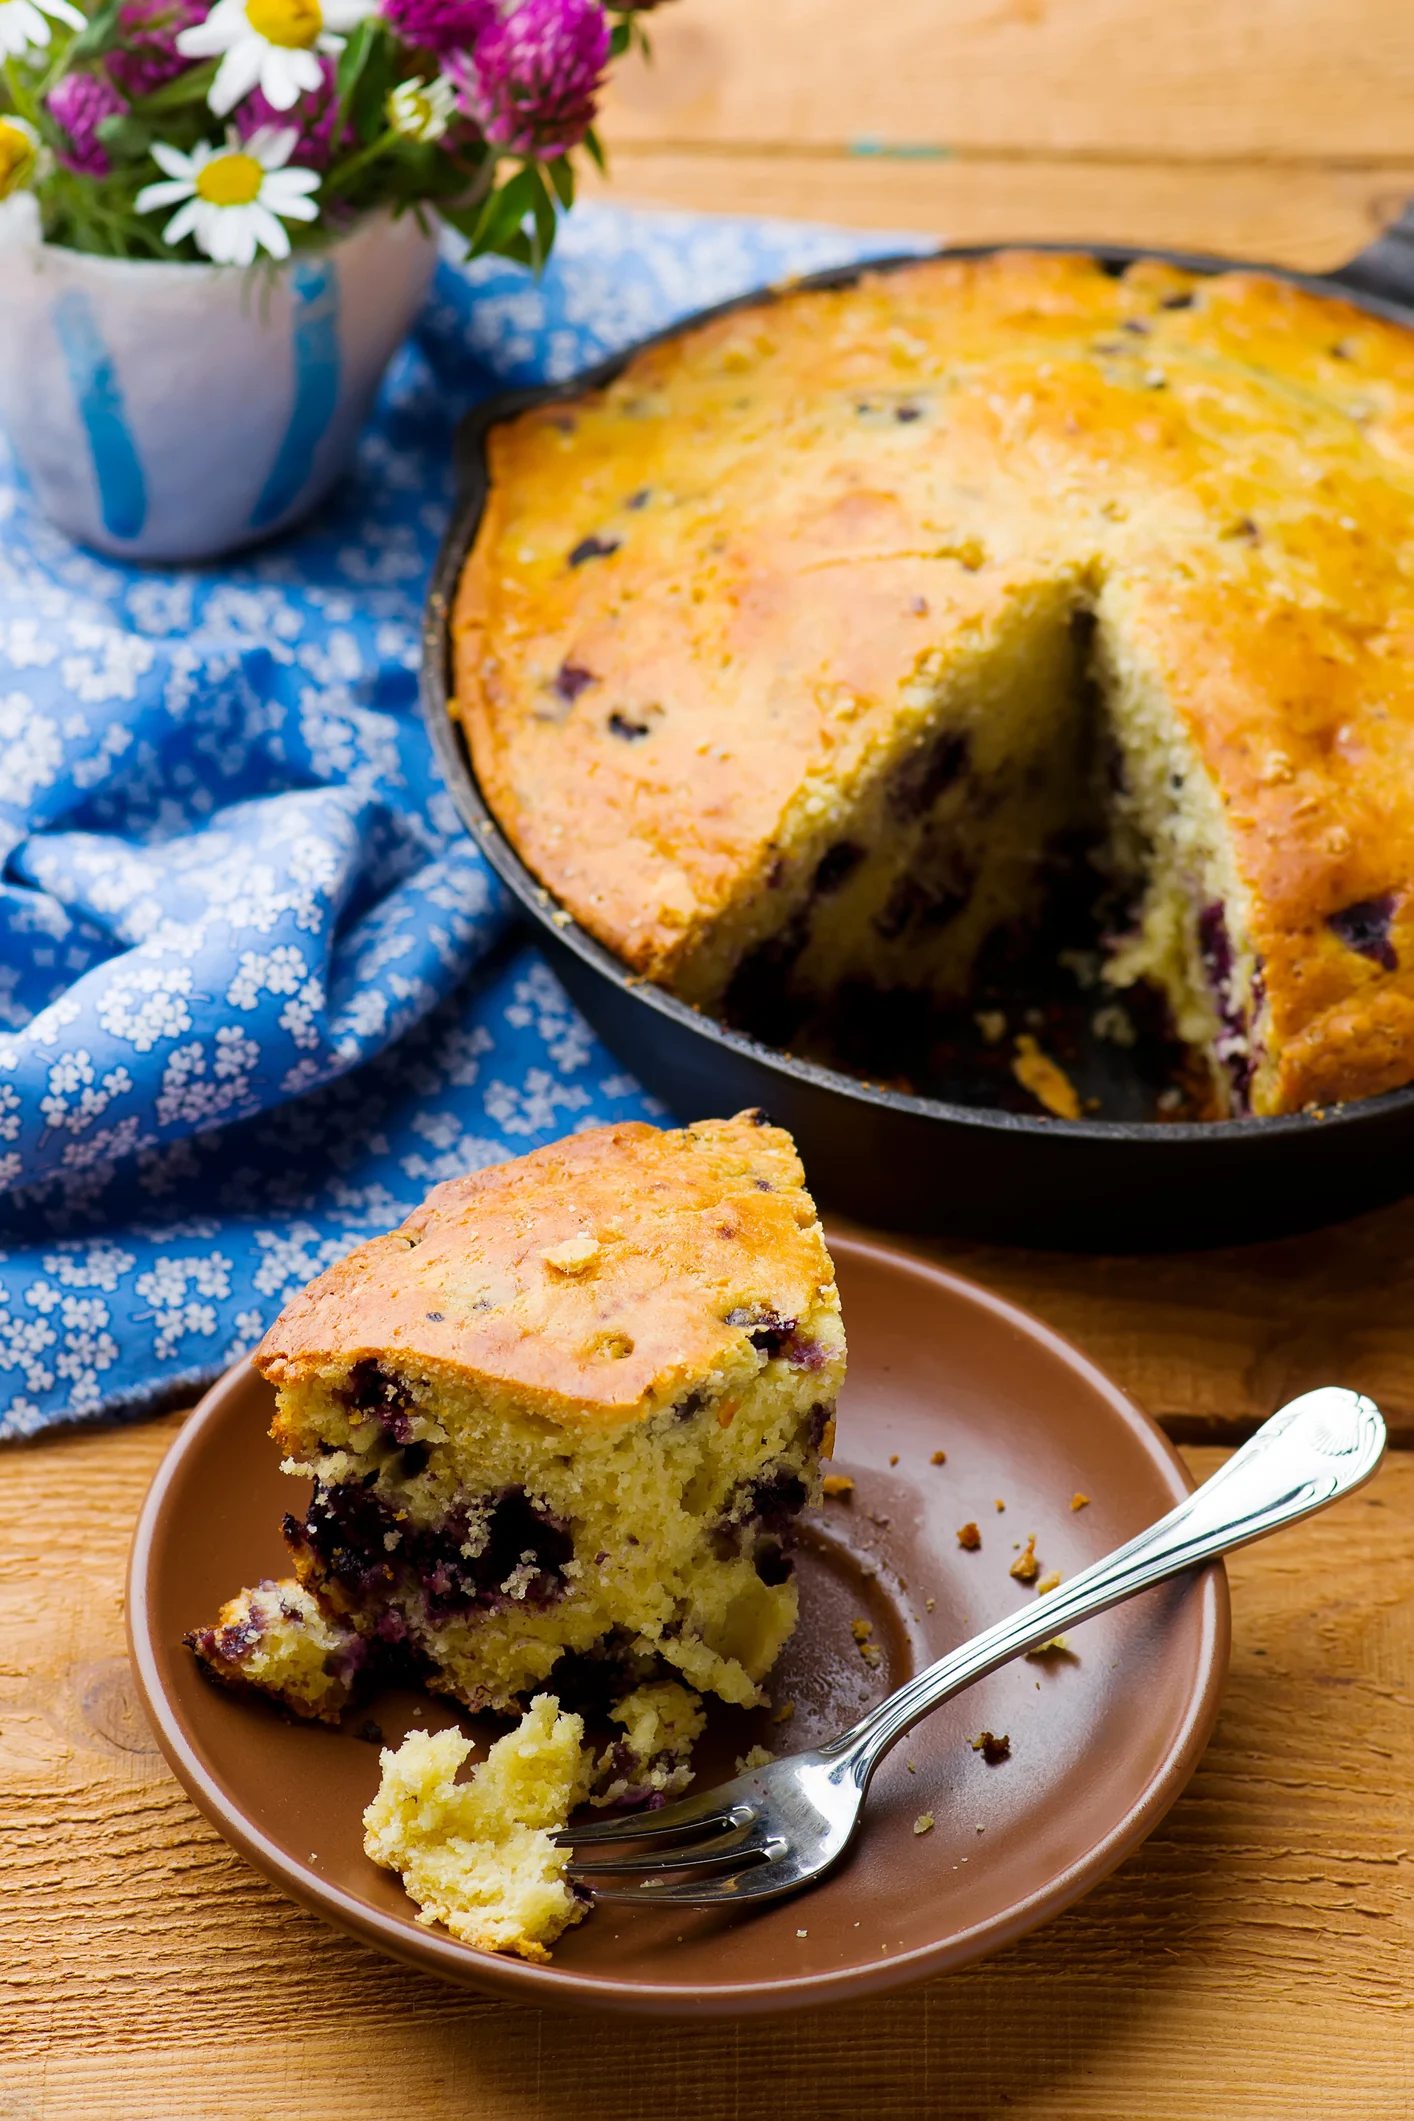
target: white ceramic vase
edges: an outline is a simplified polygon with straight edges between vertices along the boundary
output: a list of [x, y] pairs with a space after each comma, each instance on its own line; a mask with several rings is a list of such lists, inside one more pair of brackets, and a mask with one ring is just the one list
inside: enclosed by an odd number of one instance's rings
[[209, 559], [265, 538], [304, 516], [346, 468], [388, 362], [421, 308], [436, 260], [436, 245], [411, 216], [372, 215], [329, 247], [253, 268], [100, 258], [42, 242], [33, 199], [22, 195], [0, 208], [0, 418], [43, 512], [75, 539], [107, 554], [140, 561], [188, 562]]

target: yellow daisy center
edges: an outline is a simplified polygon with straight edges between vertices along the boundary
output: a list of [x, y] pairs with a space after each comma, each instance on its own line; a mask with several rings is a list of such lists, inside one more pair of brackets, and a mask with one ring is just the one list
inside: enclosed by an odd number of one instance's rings
[[0, 119], [0, 200], [26, 179], [35, 159], [34, 145], [28, 136], [17, 127]]
[[206, 202], [224, 208], [248, 205], [258, 198], [265, 173], [261, 164], [249, 155], [237, 152], [214, 158], [201, 169], [195, 180], [196, 194]]
[[247, 0], [246, 15], [250, 27], [271, 44], [287, 48], [311, 48], [323, 29], [322, 11], [318, 0]]

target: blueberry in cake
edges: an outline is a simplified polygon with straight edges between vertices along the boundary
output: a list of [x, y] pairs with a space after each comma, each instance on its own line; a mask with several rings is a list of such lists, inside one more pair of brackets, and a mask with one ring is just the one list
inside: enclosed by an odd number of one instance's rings
[[1199, 276], [1150, 260], [1113, 274], [1091, 258], [1023, 253], [922, 262], [836, 290], [790, 290], [637, 355], [609, 386], [541, 404], [489, 433], [490, 493], [453, 613], [456, 700], [483, 791], [524, 860], [578, 921], [638, 970], [694, 1003], [749, 1023], [865, 986], [964, 998], [987, 936], [1035, 913], [1058, 835], [1095, 834], [1124, 915], [1112, 939], [1109, 978], [1156, 988], [1227, 1112], [1278, 1113], [1388, 1089], [1414, 1078], [1414, 595], [1405, 559], [1414, 527], [1414, 334], [1351, 306], [1252, 271]]
[[383, 1750], [380, 1788], [364, 1815], [365, 1851], [375, 1863], [399, 1873], [424, 1925], [440, 1923], [459, 1939], [480, 1950], [514, 1954], [535, 1963], [549, 1960], [549, 1946], [587, 1911], [565, 1876], [571, 1852], [556, 1847], [551, 1837], [585, 1795], [587, 1778], [581, 1717], [561, 1711], [553, 1696], [536, 1696], [519, 1725], [497, 1741], [466, 1783], [455, 1780], [472, 1746], [457, 1730], [411, 1732], [397, 1749]]
[[[190, 1642], [214, 1676], [275, 1693], [301, 1714], [337, 1714], [337, 1688], [353, 1681], [358, 1657], [402, 1657], [432, 1686], [470, 1707], [509, 1711], [552, 1677], [609, 1701], [646, 1683], [651, 1693], [625, 1712], [631, 1749], [656, 1714], [663, 1738], [642, 1761], [667, 1781], [685, 1708], [654, 1688], [665, 1679], [749, 1705], [797, 1620], [791, 1541], [796, 1515], [816, 1494], [846, 1357], [833, 1269], [790, 1137], [749, 1113], [672, 1132], [637, 1123], [597, 1129], [443, 1185], [399, 1229], [362, 1246], [318, 1278], [284, 1310], [254, 1358], [279, 1395], [273, 1430], [291, 1471], [314, 1479], [307, 1513], [284, 1524], [304, 1607], [281, 1585], [246, 1594]], [[261, 1619], [262, 1634], [237, 1656], [231, 1628], [257, 1602], [290, 1599], [289, 1630], [310, 1629], [309, 1653]]]

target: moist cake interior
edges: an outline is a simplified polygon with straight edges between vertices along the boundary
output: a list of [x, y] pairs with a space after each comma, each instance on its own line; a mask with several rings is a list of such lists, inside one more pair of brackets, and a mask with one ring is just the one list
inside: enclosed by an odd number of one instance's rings
[[767, 1323], [720, 1374], [644, 1420], [561, 1437], [537, 1414], [445, 1375], [435, 1385], [391, 1355], [287, 1390], [281, 1418], [284, 1435], [306, 1439], [285, 1470], [314, 1476], [314, 1495], [303, 1520], [288, 1516], [284, 1531], [300, 1579], [334, 1614], [348, 1617], [371, 1643], [402, 1648], [426, 1671], [428, 1684], [473, 1706], [505, 1710], [548, 1678], [566, 1654], [607, 1658], [613, 1688], [661, 1666], [727, 1701], [749, 1705], [795, 1623], [798, 1605], [790, 1554], [794, 1520], [818, 1486], [817, 1459], [833, 1410], [818, 1398], [825, 1351]]
[[[934, 1005], [986, 1001], [977, 976], [989, 943], [1021, 940], [1010, 961], [1009, 1000], [1049, 998], [1048, 1017], [1094, 1023], [1099, 975], [1108, 993], [1152, 989], [1164, 1008], [1139, 1007], [1119, 1019], [1119, 1039], [1132, 1044], [1134, 1020], [1149, 1027], [1150, 1097], [1181, 1056], [1169, 1038], [1203, 1058], [1205, 1079], [1187, 1084], [1186, 1102], [1219, 1114], [1246, 1111], [1262, 991], [1217, 792], [1122, 623], [1123, 591], [1098, 584], [1093, 573], [1014, 594], [971, 658], [949, 657], [944, 680], [921, 688], [919, 723], [848, 796], [817, 815], [811, 840], [789, 849], [795, 888], [757, 893], [733, 931], [724, 922], [715, 953], [734, 968], [721, 986], [703, 966], [694, 981], [704, 1001], [758, 1036], [838, 1059], [854, 1040], [866, 1067], [913, 1075], [900, 998], [926, 995]], [[1074, 1008], [1055, 1003], [1056, 974], [1040, 960], [1060, 940], [1098, 946], [1098, 960], [1080, 968]], [[938, 1050], [941, 1018], [914, 1015], [915, 1044]], [[1062, 869], [1072, 885], [1060, 923], [1049, 900]], [[884, 1013], [860, 1041], [855, 1021], [883, 1003]]]

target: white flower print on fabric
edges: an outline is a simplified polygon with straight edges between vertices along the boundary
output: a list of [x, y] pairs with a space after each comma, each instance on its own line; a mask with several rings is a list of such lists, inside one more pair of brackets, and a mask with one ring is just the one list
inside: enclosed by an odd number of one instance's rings
[[0, 698], [0, 804], [20, 807], [30, 802], [40, 788], [51, 786], [57, 779], [64, 755], [64, 746], [53, 723], [36, 717], [26, 696], [17, 691]]
[[192, 1020], [187, 1000], [193, 982], [190, 970], [184, 967], [161, 968], [150, 965], [140, 965], [108, 984], [98, 1003], [98, 1020], [111, 1037], [129, 1043], [139, 1054], [146, 1054], [161, 1040], [174, 1038], [189, 1029]]
[[209, 1337], [216, 1333], [219, 1320], [215, 1300], [229, 1296], [231, 1261], [218, 1251], [181, 1258], [159, 1257], [151, 1270], [138, 1276], [134, 1286], [138, 1299], [149, 1306], [156, 1329], [153, 1341], [153, 1353], [158, 1362], [171, 1356], [183, 1338], [190, 1335]]
[[416, 341], [397, 356], [349, 485], [305, 530], [211, 570], [136, 570], [78, 551], [36, 515], [0, 441], [0, 925], [0, 1438], [82, 1416], [174, 1403], [252, 1347], [291, 1294], [352, 1246], [410, 1213], [430, 1185], [586, 1126], [662, 1112], [582, 1022], [535, 951], [513, 939], [508, 898], [464, 832], [419, 717], [416, 670], [426, 583], [453, 497], [453, 427], [489, 374], [511, 385], [572, 373], [695, 306], [797, 273], [918, 244], [824, 229], [577, 207], [541, 280], [500, 259], [441, 265]]

